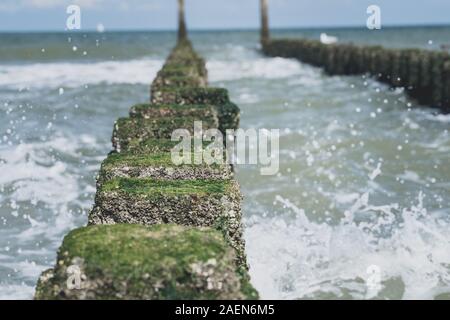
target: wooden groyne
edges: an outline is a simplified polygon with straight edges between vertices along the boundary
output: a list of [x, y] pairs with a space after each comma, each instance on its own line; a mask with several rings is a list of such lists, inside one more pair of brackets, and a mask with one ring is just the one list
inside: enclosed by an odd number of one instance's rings
[[171, 140], [173, 130], [183, 128], [193, 133], [194, 121], [202, 121], [203, 129], [218, 128], [223, 132], [227, 129], [236, 129], [239, 124], [239, 108], [231, 102], [225, 89], [207, 87], [207, 73], [204, 60], [196, 53], [187, 39], [182, 36], [151, 86], [151, 103], [132, 106], [129, 117], [120, 119], [115, 123], [112, 141], [114, 149], [102, 164], [98, 177], [95, 204], [89, 215], [88, 226], [74, 230], [65, 237], [58, 252], [56, 266], [42, 274], [37, 285], [35, 299], [255, 299], [259, 296], [249, 282], [241, 221], [241, 194], [230, 165], [185, 164], [177, 166], [171, 161], [171, 149], [178, 143]]
[[446, 52], [441, 52], [416, 49], [392, 49], [379, 46], [360, 46], [352, 44], [324, 44], [319, 41], [304, 39], [263, 39], [262, 43], [263, 51], [266, 55], [298, 59], [303, 62], [323, 68], [328, 75], [354, 75], [367, 74], [378, 80], [396, 88], [404, 88], [405, 92], [421, 104], [438, 108], [445, 113], [450, 113], [450, 55]]
[[261, 43], [263, 54], [274, 57], [295, 58], [303, 62], [322, 68], [328, 75], [362, 75], [366, 74], [394, 88], [401, 88], [410, 96], [415, 99], [421, 104], [431, 106], [439, 109], [444, 113], [450, 113], [450, 53], [442, 51], [432, 51], [420, 49], [403, 49], [385, 48], [381, 46], [362, 46], [349, 43], [343, 43], [325, 44], [318, 40], [302, 39], [270, 39], [268, 0], [260, 0], [261, 18]]

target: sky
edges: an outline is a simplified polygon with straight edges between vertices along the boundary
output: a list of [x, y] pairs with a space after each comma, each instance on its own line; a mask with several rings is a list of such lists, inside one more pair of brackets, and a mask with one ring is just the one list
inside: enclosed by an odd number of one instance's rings
[[[69, 4], [78, 4], [81, 9], [81, 30], [95, 30], [100, 23], [108, 30], [172, 30], [176, 28], [176, 0], [0, 0], [0, 31], [65, 31], [67, 16], [66, 9]], [[362, 26], [366, 24], [367, 15], [366, 10], [369, 5], [375, 4], [381, 8], [382, 25], [450, 24], [450, 0], [269, 0], [270, 24], [272, 28], [351, 26]], [[186, 0], [187, 22], [190, 29], [251, 29], [259, 27], [259, 0]]]

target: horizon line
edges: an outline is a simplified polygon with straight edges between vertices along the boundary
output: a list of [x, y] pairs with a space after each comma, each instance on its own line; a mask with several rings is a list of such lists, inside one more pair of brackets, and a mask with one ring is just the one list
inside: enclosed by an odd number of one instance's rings
[[[273, 27], [269, 29], [272, 31], [297, 30], [344, 29], [352, 29], [359, 28], [366, 29], [366, 25], [360, 24], [362, 25], [352, 25], [308, 26], [293, 26]], [[35, 30], [0, 30], [0, 34], [13, 33], [84, 33], [100, 33], [95, 29], [88, 28], [90, 29], [74, 30], [53, 30], [49, 29]], [[385, 29], [400, 28], [409, 28], [420, 27], [424, 28], [429, 27], [429, 28], [436, 27], [450, 27], [450, 23], [426, 23], [422, 24], [391, 24], [383, 26], [381, 30]], [[260, 27], [247, 27], [225, 28], [217, 28], [213, 27], [209, 28], [202, 28], [194, 28], [188, 29], [188, 31], [195, 32], [201, 32], [218, 31], [225, 32], [248, 31], [259, 31]], [[102, 33], [127, 32], [177, 32], [176, 28], [165, 29], [165, 28], [146, 29], [138, 28], [130, 28], [126, 29], [118, 28], [110, 28], [112, 29], [107, 29]]]

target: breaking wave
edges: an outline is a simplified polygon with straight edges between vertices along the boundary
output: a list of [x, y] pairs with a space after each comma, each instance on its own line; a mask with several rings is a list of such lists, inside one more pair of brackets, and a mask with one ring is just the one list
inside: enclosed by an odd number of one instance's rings
[[149, 85], [162, 65], [164, 60], [143, 59], [138, 60], [122, 61], [110, 61], [91, 63], [40, 63], [20, 65], [0, 65], [0, 86], [9, 88], [18, 89], [30, 88], [39, 89], [41, 88], [78, 87], [85, 85], [102, 84], [142, 84]]

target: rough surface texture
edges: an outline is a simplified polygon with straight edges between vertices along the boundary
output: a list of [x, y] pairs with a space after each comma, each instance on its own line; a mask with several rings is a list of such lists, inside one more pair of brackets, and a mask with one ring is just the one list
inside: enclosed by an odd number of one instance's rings
[[182, 105], [174, 104], [170, 105], [160, 104], [140, 104], [133, 106], [130, 110], [130, 117], [137, 118], [154, 119], [164, 117], [186, 117], [199, 118], [197, 119], [214, 117], [218, 118], [219, 123], [218, 128], [225, 134], [227, 129], [231, 129], [235, 130], [239, 128], [240, 116], [240, 109], [234, 103], [228, 102], [223, 104], [213, 105], [199, 104], [201, 105]]
[[192, 136], [194, 135], [194, 121], [201, 121], [203, 130], [218, 128], [218, 117], [212, 116], [196, 117], [165, 117], [152, 119], [136, 118], [121, 118], [115, 123], [112, 140], [114, 149], [118, 152], [126, 151], [130, 143], [135, 144], [150, 139], [156, 139], [161, 138], [166, 139], [170, 139], [174, 130], [179, 129], [187, 129]]
[[442, 52], [414, 49], [394, 49], [377, 46], [358, 46], [351, 44], [337, 44], [327, 45], [315, 40], [307, 40], [280, 39], [263, 42], [263, 52], [270, 56], [278, 56], [290, 58], [296, 58], [304, 62], [321, 67], [330, 75], [351, 75], [368, 73], [375, 78], [394, 87], [403, 87], [409, 95], [416, 99], [421, 103], [437, 107], [442, 111], [446, 113], [450, 112], [450, 98], [448, 93], [450, 90], [449, 69], [445, 67], [450, 60], [450, 55], [446, 52]]
[[[155, 299], [249, 299], [257, 298], [257, 294], [242, 275], [242, 270], [238, 273], [233, 263], [234, 253], [226, 244], [221, 234], [215, 230], [204, 228], [189, 228], [171, 225], [161, 225], [149, 227], [136, 225], [116, 225], [114, 226], [91, 226], [74, 230], [66, 236], [59, 250], [56, 267], [43, 273], [36, 288], [35, 299], [138, 299], [142, 300]], [[70, 278], [74, 266], [79, 272], [80, 285], [70, 289], [66, 283], [72, 282]]]
[[125, 223], [149, 225], [168, 223], [173, 223], [186, 226], [214, 227], [222, 231], [230, 245], [236, 249], [238, 265], [246, 267], [246, 260], [244, 251], [245, 246], [242, 234], [241, 215], [241, 196], [238, 184], [232, 180], [165, 180], [116, 178], [103, 183], [96, 193], [95, 206], [89, 215], [89, 224], [108, 224]]
[[[132, 106], [129, 118], [119, 119], [115, 124], [112, 140], [114, 149], [103, 163], [98, 177], [95, 204], [89, 216], [89, 226], [72, 231], [66, 236], [58, 253], [56, 266], [41, 275], [36, 290], [35, 299], [258, 299], [257, 293], [249, 283], [241, 222], [241, 196], [238, 185], [233, 179], [232, 167], [225, 164], [208, 165], [204, 163], [174, 165], [170, 151], [181, 142], [170, 140], [175, 129], [186, 129], [193, 137], [195, 121], [201, 121], [202, 129], [220, 129], [224, 134], [227, 129], [237, 129], [239, 125], [239, 108], [230, 101], [226, 89], [207, 88], [207, 72], [204, 61], [194, 50], [190, 42], [184, 36], [173, 50], [151, 86], [152, 103]], [[189, 153], [193, 161], [201, 153], [224, 152], [223, 148], [211, 149], [207, 140], [199, 147], [191, 140]]]
[[218, 115], [219, 123], [219, 128], [221, 132], [226, 133], [226, 130], [230, 129], [235, 130], [239, 129], [240, 117], [240, 110], [238, 106], [233, 103], [229, 102], [224, 104], [218, 105], [215, 106]]
[[[221, 165], [217, 164], [209, 165], [203, 163], [198, 165], [190, 164], [174, 165], [172, 161], [170, 152], [156, 152], [148, 154], [111, 153], [103, 162], [99, 173], [97, 186], [100, 187], [103, 182], [116, 178], [147, 178], [177, 180], [210, 179], [231, 179], [233, 175], [230, 165]], [[194, 159], [195, 154], [191, 153], [191, 159]]]
[[[137, 155], [142, 154], [148, 154], [166, 152], [170, 152], [175, 146], [179, 144], [181, 140], [179, 141], [173, 141], [170, 139], [157, 139], [153, 138], [145, 139], [139, 139], [130, 139], [127, 144], [127, 148], [126, 153], [129, 154], [133, 154]], [[203, 141], [203, 148], [206, 148], [210, 143], [209, 141]], [[191, 142], [192, 149], [194, 145], [193, 139]], [[194, 149], [191, 150], [194, 152]]]
[[174, 104], [175, 105], [166, 105], [144, 104], [139, 104], [134, 106], [130, 110], [130, 117], [137, 118], [153, 119], [157, 118], [168, 117], [190, 117], [199, 119], [203, 118], [212, 118], [217, 117], [217, 112], [215, 107], [206, 105], [188, 105], [182, 106]]
[[151, 96], [156, 96], [160, 90], [170, 87], [174, 88], [187, 87], [207, 87], [207, 70], [205, 66], [205, 62], [194, 50], [191, 43], [186, 38], [178, 43], [168, 58], [164, 66], [158, 73], [156, 78], [151, 85]]
[[152, 102], [158, 104], [170, 104], [189, 105], [202, 104], [217, 105], [221, 105], [225, 104], [229, 102], [229, 98], [227, 90], [220, 88], [209, 88], [187, 87], [183, 87], [179, 88], [175, 87], [166, 87], [157, 92], [154, 92], [152, 96]]
[[219, 129], [225, 133], [227, 129], [232, 129], [236, 130], [239, 126], [240, 116], [240, 110], [234, 103], [230, 102], [228, 93], [225, 89], [219, 88], [201, 88], [197, 87], [193, 88], [182, 88], [166, 87], [152, 94], [152, 103], [155, 104], [177, 105], [182, 107], [191, 108], [191, 105], [208, 105], [213, 107], [216, 111], [219, 122]]

